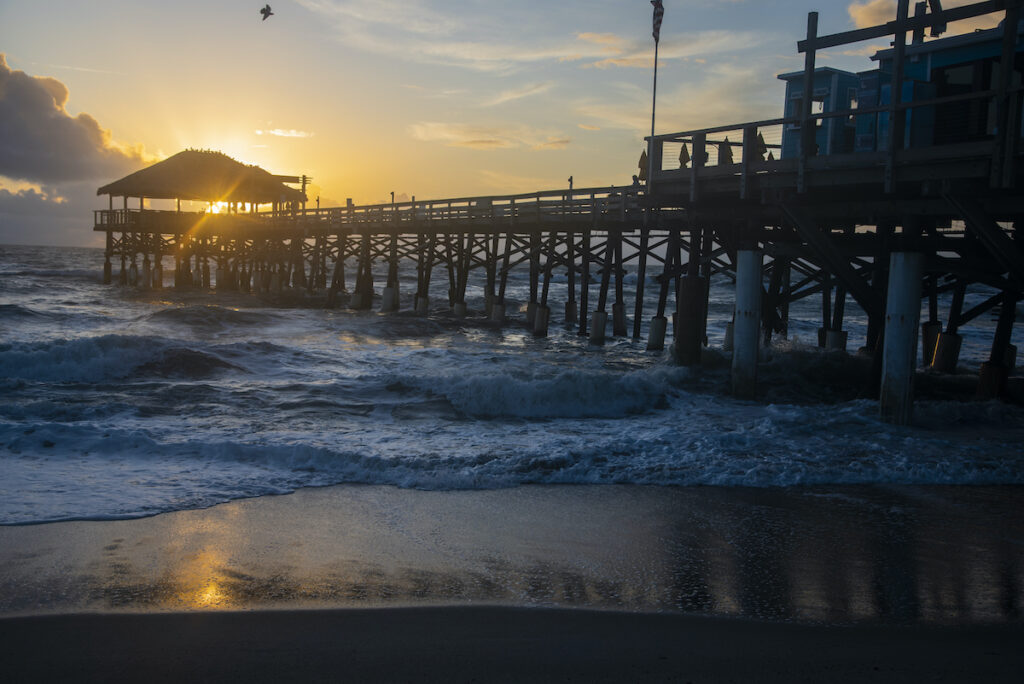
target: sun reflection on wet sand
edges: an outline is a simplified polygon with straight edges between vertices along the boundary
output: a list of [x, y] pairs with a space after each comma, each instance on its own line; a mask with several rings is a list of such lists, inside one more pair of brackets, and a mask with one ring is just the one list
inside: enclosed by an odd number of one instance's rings
[[986, 623], [1018, 619], [1024, 607], [1024, 526], [1013, 506], [1016, 489], [932, 488], [939, 496], [904, 498], [890, 490], [847, 490], [841, 500], [801, 490], [731, 490], [624, 487], [525, 487], [501, 491], [427, 492], [381, 487], [345, 486], [243, 501], [138, 520], [0, 528], [0, 614], [79, 610], [217, 611], [262, 608], [477, 604], [583, 607], [638, 611], [676, 611], [773, 619], [839, 622], [878, 621], [944, 623]]

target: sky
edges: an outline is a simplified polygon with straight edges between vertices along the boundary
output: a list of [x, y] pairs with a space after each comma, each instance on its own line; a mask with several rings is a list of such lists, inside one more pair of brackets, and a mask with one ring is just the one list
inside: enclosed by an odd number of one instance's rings
[[[576, 188], [629, 184], [650, 129], [654, 47], [649, 0], [401, 0], [272, 0], [273, 16], [263, 22], [255, 0], [0, 0], [0, 244], [99, 245], [90, 212], [107, 207], [95, 188], [187, 148], [213, 149], [279, 174], [312, 176], [310, 199], [320, 196], [322, 205], [384, 202], [391, 197], [432, 199], [564, 189], [571, 174]], [[807, 12], [819, 11], [819, 35], [885, 22], [895, 17], [896, 0], [778, 0], [666, 0], [658, 60], [657, 133], [779, 117], [785, 88], [776, 74], [803, 69], [795, 43], [805, 36]], [[821, 53], [817, 64], [858, 71], [873, 67], [867, 56], [887, 45], [866, 43]], [[943, 0], [945, 8], [967, 1]]]

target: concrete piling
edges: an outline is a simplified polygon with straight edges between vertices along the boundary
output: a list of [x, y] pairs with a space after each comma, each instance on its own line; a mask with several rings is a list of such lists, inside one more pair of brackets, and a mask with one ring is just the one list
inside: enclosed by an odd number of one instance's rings
[[944, 373], [952, 373], [956, 371], [958, 360], [963, 338], [957, 333], [942, 332], [937, 337], [934, 353], [930, 365], [935, 370]]
[[546, 337], [548, 333], [549, 322], [550, 318], [550, 306], [539, 305], [536, 310], [533, 326], [533, 335], [536, 337]]
[[490, 320], [497, 323], [503, 323], [505, 316], [505, 306], [504, 302], [494, 302], [492, 305], [490, 315]]
[[920, 316], [923, 263], [923, 255], [915, 252], [892, 252], [889, 262], [889, 277], [886, 300], [880, 403], [880, 412], [884, 421], [902, 425], [910, 424], [912, 415], [913, 383], [917, 354], [917, 338]]
[[380, 311], [383, 313], [394, 312], [399, 309], [399, 292], [397, 286], [388, 286], [383, 289], [381, 299], [381, 306]]
[[733, 327], [734, 344], [731, 375], [732, 392], [735, 396], [747, 398], [753, 397], [756, 391], [757, 368], [761, 311], [761, 291], [762, 253], [758, 250], [738, 250], [736, 264], [735, 316]]
[[829, 351], [846, 351], [848, 340], [848, 332], [841, 330], [827, 330], [825, 336], [825, 349]]
[[595, 311], [592, 316], [589, 336], [588, 340], [590, 344], [599, 345], [603, 345], [605, 341], [605, 337], [608, 315], [606, 311]]
[[612, 309], [613, 317], [613, 335], [617, 337], [627, 336], [627, 325], [625, 311], [625, 304], [622, 302], [613, 303]]
[[942, 325], [940, 321], [933, 319], [921, 324], [921, 337], [922, 343], [921, 347], [922, 357], [922, 366], [929, 366], [934, 358], [938, 337], [942, 330]]
[[649, 351], [662, 351], [664, 348], [665, 339], [667, 328], [667, 318], [664, 316], [654, 316], [651, 321], [648, 332], [648, 340], [646, 349]]
[[578, 321], [578, 316], [577, 305], [575, 301], [571, 300], [565, 302], [565, 312], [564, 321], [567, 326], [575, 325]]

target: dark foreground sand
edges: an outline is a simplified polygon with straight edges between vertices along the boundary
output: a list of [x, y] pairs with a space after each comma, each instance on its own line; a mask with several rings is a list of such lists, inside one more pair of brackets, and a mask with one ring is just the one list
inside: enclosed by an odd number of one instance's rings
[[0, 527], [0, 681], [695, 681], [902, 681], [1023, 682], [1024, 672], [1024, 522], [1021, 487], [843, 487], [776, 490], [615, 486], [537, 486], [495, 491], [428, 492], [373, 486], [340, 486], [131, 520]]
[[465, 682], [1021, 682], [1024, 675], [1024, 626], [977, 627], [867, 626], [824, 627], [677, 615], [483, 607], [142, 615], [84, 615], [0, 620], [0, 669], [6, 682], [70, 681], [159, 682], [241, 681], [246, 682], [396, 681]]

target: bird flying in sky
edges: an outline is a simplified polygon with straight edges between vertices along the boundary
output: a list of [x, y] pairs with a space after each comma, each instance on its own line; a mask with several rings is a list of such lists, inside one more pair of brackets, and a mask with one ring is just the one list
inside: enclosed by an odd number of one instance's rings
[[269, 16], [274, 15], [269, 4], [266, 4], [264, 8], [260, 9], [260, 12], [262, 16], [262, 20], [265, 21]]

